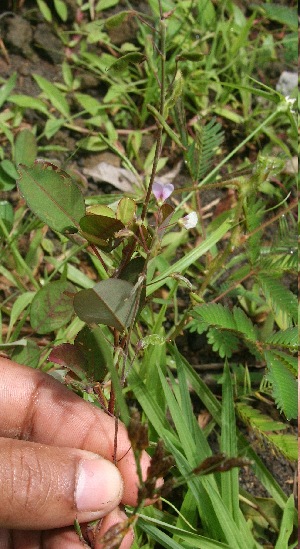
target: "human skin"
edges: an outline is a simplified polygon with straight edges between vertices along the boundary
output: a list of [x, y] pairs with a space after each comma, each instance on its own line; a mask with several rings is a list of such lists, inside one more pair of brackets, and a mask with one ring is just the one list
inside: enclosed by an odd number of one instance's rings
[[[112, 525], [127, 519], [119, 504], [136, 505], [138, 481], [135, 461], [125, 427], [119, 423], [117, 442], [116, 468], [112, 463], [114, 452], [115, 420], [100, 409], [84, 401], [49, 375], [0, 357], [0, 549], [78, 549], [83, 547], [73, 527], [75, 517], [81, 524], [104, 517], [99, 532], [100, 538]], [[130, 530], [124, 537], [120, 549], [130, 549], [134, 535]], [[141, 468], [144, 478], [151, 458], [144, 452], [141, 459]], [[95, 549], [104, 549], [98, 542]]]

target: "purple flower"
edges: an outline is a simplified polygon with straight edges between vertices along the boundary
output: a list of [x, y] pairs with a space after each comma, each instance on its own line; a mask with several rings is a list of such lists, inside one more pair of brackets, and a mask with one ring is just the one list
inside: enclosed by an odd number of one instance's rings
[[174, 188], [173, 184], [169, 183], [163, 183], [158, 180], [156, 180], [153, 184], [152, 191], [158, 203], [160, 204], [164, 203], [174, 190]]

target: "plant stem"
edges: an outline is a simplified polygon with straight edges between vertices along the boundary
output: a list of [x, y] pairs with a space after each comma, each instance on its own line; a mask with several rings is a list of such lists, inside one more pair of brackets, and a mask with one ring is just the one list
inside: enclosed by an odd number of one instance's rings
[[[162, 8], [160, 0], [159, 0], [160, 18], [160, 46], [161, 68], [160, 95], [160, 103], [159, 112], [162, 117], [164, 113], [165, 101], [165, 92], [166, 48], [166, 25], [164, 17], [162, 12]], [[158, 162], [160, 155], [161, 151], [162, 139], [163, 127], [159, 124], [154, 158], [152, 168], [151, 174], [146, 197], [141, 216], [141, 219], [144, 220], [146, 216], [147, 210], [151, 195], [152, 189], [153, 184], [157, 169]]]

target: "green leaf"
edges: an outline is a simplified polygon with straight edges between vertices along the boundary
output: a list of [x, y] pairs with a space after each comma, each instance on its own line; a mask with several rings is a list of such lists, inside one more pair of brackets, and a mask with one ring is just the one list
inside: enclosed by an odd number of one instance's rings
[[98, 12], [109, 8], [114, 6], [118, 4], [119, 0], [99, 0], [99, 1], [96, 6], [95, 11]]
[[9, 97], [13, 88], [15, 87], [17, 80], [17, 74], [18, 73], [14, 72], [0, 89], [0, 107], [2, 107], [2, 106]]
[[82, 365], [87, 374], [95, 381], [103, 381], [108, 369], [108, 366], [114, 364], [113, 359], [113, 343], [110, 343], [109, 339], [111, 335], [108, 331], [108, 329], [97, 326], [91, 329], [90, 327], [84, 326], [82, 330], [77, 335], [75, 339], [75, 345], [82, 350], [85, 360], [85, 364]]
[[45, 135], [47, 139], [49, 139], [62, 127], [65, 122], [65, 120], [60, 118], [50, 118], [52, 119], [48, 119], [45, 125], [44, 130]]
[[268, 4], [266, 3], [261, 5], [265, 11], [268, 18], [272, 20], [276, 21], [283, 25], [287, 25], [292, 31], [297, 31], [298, 26], [297, 22], [298, 18], [297, 10], [293, 7], [290, 7], [286, 5], [272, 4]]
[[16, 165], [23, 164], [28, 166], [34, 163], [37, 155], [37, 146], [36, 139], [32, 132], [28, 129], [24, 129], [18, 133], [15, 143], [15, 161]]
[[266, 342], [275, 346], [276, 345], [289, 348], [296, 351], [298, 347], [298, 331], [297, 327], [290, 327], [285, 330], [279, 331], [272, 335], [267, 338]]
[[62, 0], [54, 0], [54, 5], [57, 12], [59, 16], [64, 22], [67, 21], [68, 15], [68, 10], [66, 5], [64, 1]]
[[267, 444], [272, 446], [275, 452], [283, 454], [289, 461], [297, 461], [297, 439], [296, 435], [283, 432], [287, 430], [286, 423], [275, 421], [269, 416], [250, 406], [242, 402], [236, 403], [236, 409], [238, 414], [243, 421], [245, 423], [254, 431], [257, 437], [265, 439]]
[[51, 361], [70, 370], [82, 381], [89, 383], [98, 381], [102, 382], [107, 372], [108, 365], [113, 363], [113, 344], [108, 342], [110, 334], [105, 334], [103, 330], [98, 326], [92, 329], [87, 326], [85, 326], [76, 336], [74, 344], [65, 343], [54, 347], [51, 352], [48, 358]]
[[39, 346], [33, 341], [27, 340], [25, 346], [21, 347], [15, 347], [11, 358], [20, 364], [22, 364], [34, 368], [38, 368], [41, 352]]
[[126, 10], [118, 13], [106, 19], [104, 23], [104, 27], [108, 30], [112, 29], [119, 26], [127, 19], [129, 15], [135, 13], [130, 10]]
[[277, 407], [286, 414], [287, 419], [292, 419], [297, 418], [298, 409], [297, 386], [297, 382], [295, 377], [287, 367], [283, 358], [277, 354], [270, 351], [265, 351], [264, 353], [268, 369], [267, 379], [272, 383], [272, 391]]
[[5, 160], [2, 160], [0, 165], [2, 170], [7, 174], [10, 178], [15, 179], [18, 177], [18, 173], [15, 166], [13, 162], [8, 159], [3, 159]]
[[[4, 224], [8, 232], [10, 232], [12, 228], [14, 219], [14, 213], [13, 208], [10, 202], [3, 200], [4, 201], [0, 201], [0, 219]], [[1, 225], [0, 227], [0, 237], [4, 237], [4, 231], [1, 230]]]
[[9, 97], [9, 101], [15, 104], [20, 107], [24, 108], [28, 108], [33, 110], [37, 110], [41, 112], [47, 116], [48, 118], [49, 114], [48, 109], [44, 102], [40, 99], [31, 97], [32, 96], [20, 95], [12, 95]]
[[80, 104], [87, 112], [93, 116], [96, 116], [101, 108], [101, 105], [99, 101], [95, 98], [87, 94], [76, 92], [74, 95], [76, 99]]
[[94, 323], [107, 325], [115, 328], [120, 331], [122, 331], [131, 324], [135, 316], [135, 308], [136, 297], [134, 291], [134, 286], [129, 282], [119, 279], [108, 279], [101, 281], [91, 289], [82, 290], [75, 295], [74, 300], [74, 309], [79, 318], [88, 324]]
[[72, 298], [64, 292], [74, 292], [74, 287], [66, 281], [55, 281], [49, 283], [38, 291], [37, 292], [32, 302], [30, 310], [30, 322], [33, 329], [39, 334], [46, 334], [63, 326], [71, 319], [73, 312]]
[[22, 293], [20, 296], [18, 296], [13, 305], [11, 310], [10, 317], [7, 339], [9, 339], [14, 326], [22, 312], [23, 312], [32, 301], [34, 296], [35, 296], [35, 292], [30, 291]]
[[226, 358], [224, 357], [230, 358], [234, 352], [238, 350], [239, 342], [238, 338], [230, 332], [223, 332], [222, 330], [215, 328], [211, 328], [208, 330], [207, 337], [208, 343], [211, 345], [214, 352], [218, 352], [221, 358]]
[[274, 549], [281, 549], [291, 547], [289, 544], [291, 535], [293, 531], [293, 521], [295, 506], [294, 498], [292, 494], [288, 500], [284, 509], [283, 515], [282, 519], [278, 538]]
[[[234, 404], [233, 387], [230, 370], [226, 361], [224, 368], [224, 372], [222, 378], [222, 420], [220, 451], [228, 456], [234, 457], [238, 455], [236, 429], [236, 422]], [[221, 484], [222, 498], [232, 517], [237, 525], [239, 522], [239, 482], [238, 477], [240, 472], [235, 468], [227, 472], [226, 472], [221, 475]]]
[[30, 208], [39, 218], [53, 230], [63, 233], [79, 229], [79, 222], [85, 213], [85, 206], [82, 194], [76, 183], [74, 183], [70, 176], [65, 172], [47, 162], [39, 162], [30, 167], [22, 165], [18, 167], [20, 178], [17, 182], [20, 194], [22, 195]]
[[133, 222], [135, 217], [136, 209], [136, 204], [134, 200], [130, 198], [126, 197], [123, 197], [118, 204], [116, 215], [117, 219], [118, 219], [126, 226], [131, 225]]
[[88, 214], [80, 219], [80, 225], [82, 232], [83, 236], [89, 241], [95, 244], [104, 250], [113, 247], [113, 241], [115, 233], [124, 228], [123, 223], [118, 219], [111, 217], [107, 217], [103, 215]]
[[7, 191], [9, 191], [16, 186], [16, 175], [15, 177], [11, 177], [8, 172], [9, 171], [10, 172], [15, 169], [15, 167], [13, 163], [9, 160], [8, 159], [4, 159], [0, 164], [0, 190]]
[[209, 122], [202, 126], [198, 124], [196, 127], [196, 138], [188, 148], [185, 156], [194, 179], [199, 182], [209, 170], [215, 157], [217, 149], [220, 147], [224, 139], [224, 132], [221, 127], [220, 123], [216, 122], [216, 118], [212, 118]]
[[142, 53], [138, 52], [131, 52], [127, 54], [126, 54], [118, 59], [118, 60], [111, 64], [108, 70], [117, 73], [124, 71], [128, 66], [130, 64], [138, 64], [145, 60], [145, 56]]
[[43, 0], [37, 0], [37, 3], [40, 10], [46, 21], [51, 22], [52, 20], [52, 16], [51, 11], [48, 6], [46, 2]]
[[70, 114], [69, 106], [64, 94], [53, 84], [43, 77], [37, 74], [33, 74], [33, 76], [38, 85], [55, 108], [62, 114], [67, 118], [69, 118]]
[[297, 322], [298, 309], [297, 298], [294, 294], [283, 285], [280, 281], [269, 275], [264, 273], [260, 273], [257, 278], [273, 311], [276, 315], [282, 312], [285, 317], [287, 322], [291, 326], [292, 322]]
[[250, 339], [255, 342], [257, 341], [257, 331], [254, 326], [251, 320], [246, 314], [240, 307], [234, 307], [233, 310], [233, 314], [236, 325], [238, 331], [243, 333], [246, 337], [248, 339]]

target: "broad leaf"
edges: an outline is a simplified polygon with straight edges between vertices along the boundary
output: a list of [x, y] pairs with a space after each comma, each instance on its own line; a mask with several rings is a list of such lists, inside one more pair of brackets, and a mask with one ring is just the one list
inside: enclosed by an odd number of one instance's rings
[[135, 201], [130, 198], [126, 197], [123, 197], [118, 204], [116, 216], [123, 224], [127, 226], [132, 224], [134, 220], [135, 216], [136, 209], [136, 205]]
[[30, 322], [33, 329], [39, 334], [46, 334], [63, 326], [71, 319], [73, 312], [72, 300], [66, 292], [74, 292], [74, 287], [69, 283], [65, 281], [55, 281], [49, 283], [37, 292], [32, 302], [30, 312]]
[[114, 234], [125, 227], [122, 222], [115, 218], [98, 215], [90, 214], [83, 217], [80, 221], [80, 226], [82, 230], [82, 235], [90, 242], [97, 245], [101, 249], [105, 251], [110, 251], [120, 243], [120, 240], [115, 238]]
[[62, 233], [69, 232], [75, 232], [79, 227], [79, 221], [85, 214], [85, 206], [83, 197], [78, 186], [66, 172], [47, 162], [39, 162], [30, 167], [21, 164], [18, 168], [20, 178], [17, 183], [20, 193], [27, 203], [33, 213], [52, 229]]
[[135, 315], [135, 303], [136, 297], [134, 291], [134, 286], [130, 283], [124, 280], [118, 279], [108, 279], [101, 281], [91, 289], [83, 290], [77, 293], [74, 298], [74, 309], [79, 318], [89, 324], [94, 323], [107, 325], [115, 328], [121, 332], [132, 323]]

